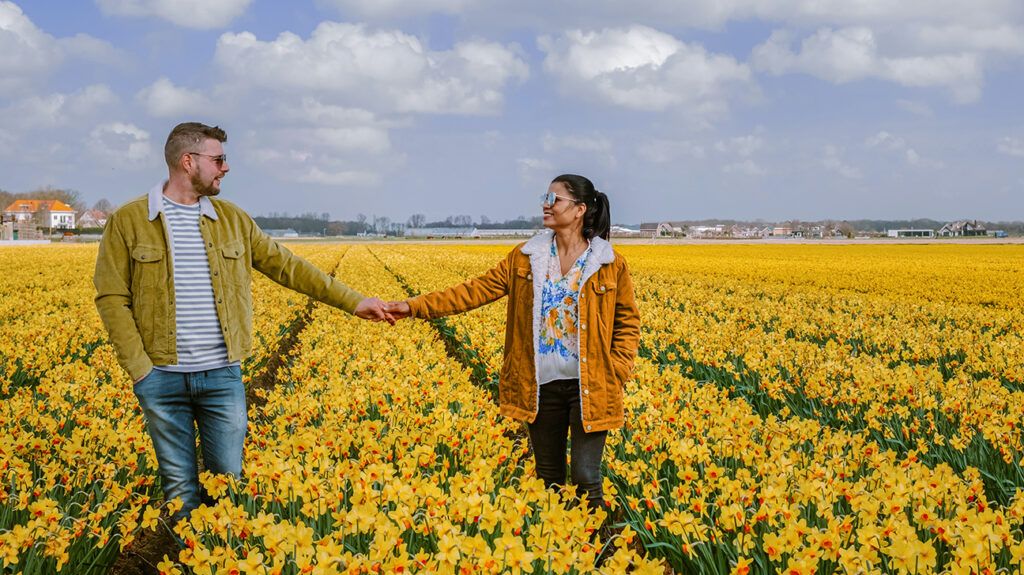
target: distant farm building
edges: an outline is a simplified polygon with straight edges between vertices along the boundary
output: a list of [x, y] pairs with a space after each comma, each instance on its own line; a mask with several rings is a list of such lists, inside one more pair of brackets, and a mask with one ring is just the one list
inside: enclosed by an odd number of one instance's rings
[[887, 236], [891, 238], [915, 238], [919, 237], [930, 238], [935, 237], [935, 231], [930, 229], [891, 229], [887, 231]]

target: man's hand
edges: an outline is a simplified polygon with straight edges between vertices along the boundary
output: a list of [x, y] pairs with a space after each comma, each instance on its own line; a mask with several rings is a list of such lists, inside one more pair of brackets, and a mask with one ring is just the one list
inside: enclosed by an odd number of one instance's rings
[[356, 307], [353, 313], [357, 317], [373, 321], [386, 321], [393, 326], [396, 320], [386, 309], [386, 303], [378, 298], [364, 298]]
[[388, 313], [397, 320], [407, 318], [411, 316], [411, 309], [408, 303], [404, 301], [392, 301], [385, 303], [385, 308]]

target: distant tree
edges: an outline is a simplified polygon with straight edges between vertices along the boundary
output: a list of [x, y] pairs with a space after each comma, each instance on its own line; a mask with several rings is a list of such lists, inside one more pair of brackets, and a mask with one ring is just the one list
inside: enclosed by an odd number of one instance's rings
[[423, 228], [426, 221], [426, 215], [419, 213], [410, 216], [407, 222], [408, 228]]
[[455, 227], [467, 227], [472, 225], [472, 220], [471, 216], [467, 215], [456, 215], [452, 216], [448, 216], [446, 220], [449, 225]]
[[85, 204], [81, 197], [81, 193], [75, 190], [55, 188], [47, 186], [24, 194], [19, 194], [19, 199], [59, 200], [73, 208], [77, 213], [85, 209]]
[[109, 214], [114, 211], [114, 206], [105, 198], [100, 198], [92, 207], [93, 211], [94, 210], [100, 211], [106, 214]]
[[16, 194], [0, 189], [0, 210], [6, 209], [10, 204], [14, 202], [16, 198]]
[[368, 218], [365, 214], [361, 213], [357, 214], [357, 222], [365, 226]]
[[491, 221], [489, 217], [485, 215], [481, 215], [479, 220], [481, 225], [485, 226], [491, 224]]

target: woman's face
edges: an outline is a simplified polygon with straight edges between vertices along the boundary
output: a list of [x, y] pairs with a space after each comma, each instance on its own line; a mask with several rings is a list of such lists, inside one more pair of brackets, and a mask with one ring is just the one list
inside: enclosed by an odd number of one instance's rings
[[543, 225], [551, 230], [570, 229], [575, 226], [582, 226], [582, 217], [586, 208], [582, 203], [577, 203], [563, 182], [552, 182], [548, 189], [548, 194], [543, 204]]

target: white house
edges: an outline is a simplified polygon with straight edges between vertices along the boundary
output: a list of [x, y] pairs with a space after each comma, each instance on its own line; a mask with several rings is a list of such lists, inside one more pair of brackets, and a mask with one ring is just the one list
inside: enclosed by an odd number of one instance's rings
[[14, 221], [35, 221], [38, 226], [43, 228], [68, 229], [75, 227], [75, 210], [60, 200], [37, 200], [28, 199], [24, 200], [17, 200], [8, 206], [3, 212], [4, 219]]

